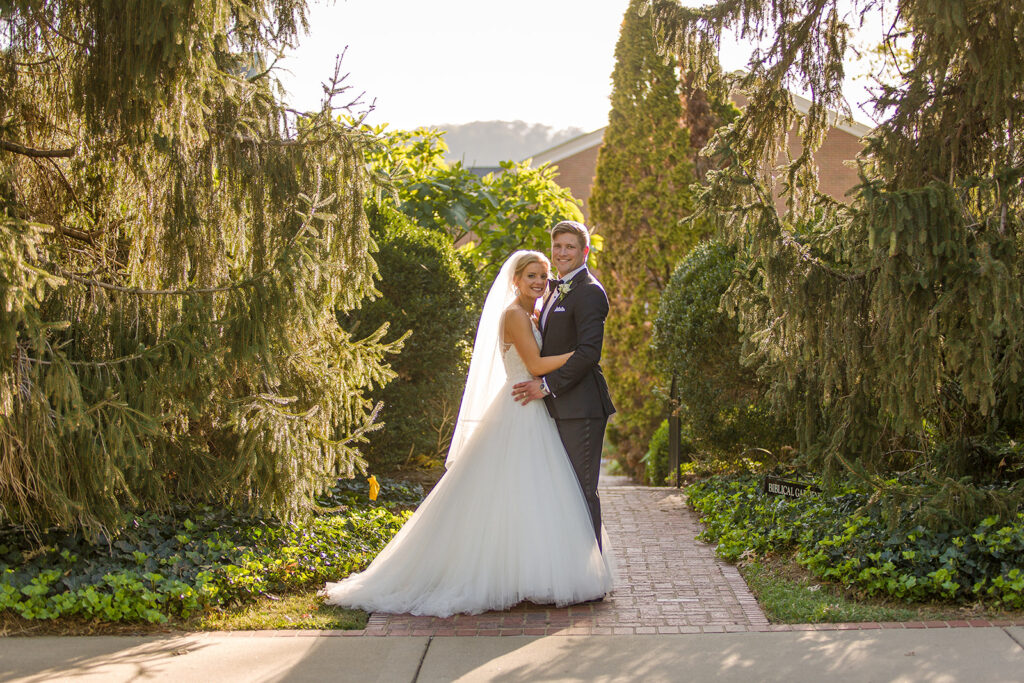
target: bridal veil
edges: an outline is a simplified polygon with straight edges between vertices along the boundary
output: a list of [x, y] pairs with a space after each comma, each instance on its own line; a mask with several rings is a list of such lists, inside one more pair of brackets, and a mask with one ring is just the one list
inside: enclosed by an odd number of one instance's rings
[[513, 278], [516, 264], [519, 258], [529, 252], [522, 250], [513, 253], [503, 264], [487, 295], [477, 330], [465, 389], [463, 395], [457, 422], [445, 464], [449, 469], [465, 447], [467, 442], [479, 424], [484, 413], [503, 386], [506, 378], [501, 356], [500, 322], [504, 311], [515, 299]]

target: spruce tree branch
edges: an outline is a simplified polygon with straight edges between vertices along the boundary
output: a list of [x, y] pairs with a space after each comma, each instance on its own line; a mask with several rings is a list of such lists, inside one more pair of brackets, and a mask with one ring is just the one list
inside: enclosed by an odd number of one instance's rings
[[251, 82], [262, 79], [274, 70], [282, 57], [280, 53], [274, 55], [274, 59], [267, 68], [260, 72], [251, 76], [246, 76], [245, 80]]
[[307, 231], [313, 220], [317, 215], [316, 210], [328, 202], [333, 201], [334, 194], [325, 200], [321, 200], [319, 177], [317, 187], [313, 197], [309, 200], [310, 206], [309, 212], [296, 232], [273, 261], [271, 266], [247, 278], [235, 283], [213, 287], [182, 289], [150, 289], [126, 287], [96, 280], [58, 269], [59, 276], [80, 284], [128, 294], [147, 296], [199, 296], [226, 292], [246, 288], [276, 272], [276, 266], [281, 262], [301, 236]]
[[[91, 245], [93, 244], [94, 235], [100, 232], [90, 233], [73, 228], [68, 227], [61, 224], [53, 226], [56, 231], [61, 234], [78, 240]], [[51, 158], [47, 158], [51, 167], [55, 170], [57, 174], [70, 194], [74, 202], [80, 207], [82, 206], [72, 186], [57, 163]], [[42, 173], [45, 170], [40, 160], [36, 158], [31, 158], [32, 162], [38, 167]], [[46, 180], [51, 200], [55, 193], [44, 176], [43, 180]]]
[[260, 145], [270, 147], [306, 147], [315, 144], [321, 144], [325, 142], [329, 142], [329, 140], [315, 140], [311, 141], [292, 139], [284, 139], [264, 140], [255, 138], [248, 136], [237, 135], [233, 138], [238, 142], [247, 144]]
[[909, 31], [904, 31], [896, 32], [896, 27], [901, 17], [902, 9], [898, 6], [892, 24], [883, 39], [883, 43], [890, 56], [898, 74], [906, 81], [907, 75], [901, 67], [900, 61], [895, 52], [893, 47], [897, 39], [908, 35]]
[[67, 189], [76, 205], [83, 208], [77, 194], [61, 168], [53, 158], [48, 158], [50, 167], [54, 170], [61, 179], [66, 189]]
[[12, 142], [0, 140], [0, 149], [25, 156], [36, 158], [43, 158], [72, 157], [76, 155], [77, 151], [77, 147], [73, 147], [64, 149], [48, 150], [37, 149]]
[[[134, 354], [127, 355], [103, 361], [80, 361], [64, 360], [68, 365], [82, 367], [106, 367], [124, 363], [143, 358], [150, 353], [165, 346], [174, 344], [175, 340], [166, 340]], [[32, 363], [42, 365], [51, 365], [55, 362], [33, 358], [25, 354], [25, 358]]]
[[[75, 39], [56, 28], [46, 17], [42, 12], [33, 12], [33, 18], [41, 25], [48, 29], [55, 34], [68, 43], [75, 45], [83, 49], [87, 50], [92, 46]], [[44, 38], [47, 36], [44, 31]]]
[[20, 61], [16, 59], [11, 60], [11, 62], [14, 66], [21, 67], [31, 67], [42, 66], [59, 59], [66, 58], [66, 53], [62, 54], [53, 53], [48, 56], [35, 61]]
[[93, 244], [94, 238], [94, 234], [61, 225], [58, 225], [54, 228], [61, 234], [91, 245]]
[[[782, 246], [795, 250], [800, 260], [829, 274], [850, 282], [861, 280], [866, 277], [866, 273], [847, 273], [830, 266], [821, 259], [811, 254], [808, 246], [798, 240], [792, 232], [784, 228], [775, 210], [765, 212], [771, 216], [778, 234], [778, 243]], [[768, 193], [756, 177], [749, 173], [745, 167], [739, 164], [738, 169], [741, 174], [747, 177], [758, 196], [763, 207], [773, 208], [773, 204]]]

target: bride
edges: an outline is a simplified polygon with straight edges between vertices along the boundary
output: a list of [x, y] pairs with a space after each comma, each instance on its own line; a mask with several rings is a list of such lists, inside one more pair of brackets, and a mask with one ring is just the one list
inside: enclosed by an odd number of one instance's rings
[[442, 616], [505, 609], [523, 601], [560, 606], [601, 598], [612, 588], [612, 571], [605, 537], [603, 554], [595, 538], [588, 508], [555, 426], [540, 400], [521, 406], [511, 396], [511, 385], [560, 368], [572, 354], [540, 357], [540, 335], [536, 321], [537, 300], [547, 291], [549, 260], [540, 252], [518, 251], [505, 262], [486, 299], [477, 334], [460, 412], [446, 463], [447, 472], [399, 532], [365, 571], [325, 587], [326, 603], [378, 612]]

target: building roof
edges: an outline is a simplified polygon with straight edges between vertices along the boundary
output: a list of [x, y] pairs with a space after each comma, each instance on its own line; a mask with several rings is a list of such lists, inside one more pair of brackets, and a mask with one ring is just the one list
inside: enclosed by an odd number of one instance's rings
[[[603, 127], [592, 132], [584, 134], [532, 155], [523, 161], [532, 160], [532, 165], [537, 166], [547, 162], [553, 163], [564, 159], [601, 143], [606, 127]], [[872, 129], [868, 125], [843, 117], [836, 112], [829, 111], [829, 121], [831, 126], [859, 138], [865, 137]], [[810, 108], [811, 101], [799, 95], [791, 94], [795, 108], [806, 116]]]
[[465, 168], [472, 173], [480, 177], [483, 177], [490, 174], [500, 175], [504, 169], [500, 166], [470, 166]]
[[547, 162], [554, 162], [564, 159], [577, 153], [600, 144], [602, 140], [606, 126], [592, 132], [581, 135], [566, 141], [555, 146], [532, 155], [525, 160], [532, 160], [534, 166], [540, 165]]
[[[859, 138], [865, 137], [873, 128], [863, 123], [841, 116], [839, 113], [829, 110], [828, 114], [829, 124], [833, 127], [844, 131]], [[809, 112], [811, 104], [810, 100], [799, 95], [790, 93], [796, 109], [805, 115]]]

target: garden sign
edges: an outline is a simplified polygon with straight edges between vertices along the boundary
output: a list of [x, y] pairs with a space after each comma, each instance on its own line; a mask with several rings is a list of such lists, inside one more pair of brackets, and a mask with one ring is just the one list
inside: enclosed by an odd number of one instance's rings
[[794, 498], [798, 498], [803, 495], [808, 491], [818, 491], [819, 489], [811, 484], [807, 484], [785, 480], [771, 475], [765, 475], [763, 485], [763, 492], [770, 495], [779, 495]]

